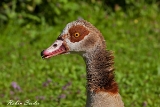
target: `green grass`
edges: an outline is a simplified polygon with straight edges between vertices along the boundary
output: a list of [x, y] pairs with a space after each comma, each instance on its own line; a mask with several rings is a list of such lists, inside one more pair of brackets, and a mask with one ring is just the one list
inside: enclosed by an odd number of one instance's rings
[[[37, 107], [84, 107], [86, 98], [86, 89], [85, 91], [86, 81], [85, 76], [86, 74], [84, 61], [80, 56], [76, 55], [65, 55], [57, 56], [47, 60], [43, 60], [40, 55], [41, 51], [51, 45], [61, 32], [61, 30], [66, 26], [67, 22], [62, 25], [52, 26], [43, 25], [39, 26], [29, 24], [23, 27], [16, 25], [16, 21], [14, 21], [3, 28], [1, 28], [0, 39], [0, 51], [1, 55], [0, 60], [0, 107], [6, 107], [9, 100], [19, 101], [23, 102], [28, 99], [32, 102], [37, 101], [40, 103]], [[107, 46], [109, 50], [113, 50], [115, 55], [115, 72], [116, 78], [115, 78], [119, 85], [121, 95], [126, 107], [160, 107], [160, 18], [159, 11], [152, 6], [145, 12], [139, 16], [133, 15], [128, 15], [121, 11], [113, 13], [102, 20], [95, 19], [97, 17], [86, 19], [95, 25], [101, 31], [104, 36], [106, 40]], [[11, 82], [16, 82], [20, 86], [21, 90], [14, 89]]]

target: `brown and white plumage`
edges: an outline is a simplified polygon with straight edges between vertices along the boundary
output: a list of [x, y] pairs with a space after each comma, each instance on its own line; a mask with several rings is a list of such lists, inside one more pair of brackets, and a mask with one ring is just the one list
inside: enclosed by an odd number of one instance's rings
[[45, 50], [41, 52], [42, 57], [45, 58], [49, 58], [60, 54], [71, 53], [76, 53], [82, 56], [84, 59], [86, 63], [87, 77], [87, 98], [86, 107], [124, 107], [124, 105], [121, 99], [121, 97], [118, 91], [118, 86], [114, 79], [114, 68], [113, 66], [114, 62], [113, 60], [114, 58], [111, 52], [106, 50], [106, 46], [105, 41], [102, 35], [98, 29], [88, 22], [82, 19], [80, 19], [67, 24], [66, 26], [58, 38], [50, 47]]

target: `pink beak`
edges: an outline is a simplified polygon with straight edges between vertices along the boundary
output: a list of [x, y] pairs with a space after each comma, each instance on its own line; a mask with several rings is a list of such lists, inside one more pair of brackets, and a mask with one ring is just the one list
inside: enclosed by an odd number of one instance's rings
[[67, 52], [67, 50], [65, 46], [66, 45], [64, 45], [62, 40], [56, 40], [50, 47], [45, 50], [44, 49], [41, 53], [42, 58], [49, 58], [57, 55], [62, 54]]

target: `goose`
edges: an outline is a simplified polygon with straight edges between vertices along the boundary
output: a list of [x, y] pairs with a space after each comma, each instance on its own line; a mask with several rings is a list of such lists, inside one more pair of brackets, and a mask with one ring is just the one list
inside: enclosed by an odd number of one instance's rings
[[74, 21], [69, 23], [68, 23], [56, 40], [50, 47], [42, 51], [41, 54], [42, 58], [46, 59], [58, 55], [63, 54], [67, 54], [71, 53], [78, 54], [83, 57], [84, 60], [86, 65], [86, 75], [87, 83], [86, 88], [87, 96], [86, 107], [124, 107], [124, 104], [118, 90], [118, 84], [115, 82], [114, 77], [114, 66], [113, 68], [114, 61], [114, 57], [112, 52], [108, 50], [106, 50], [106, 44], [104, 38], [99, 30], [90, 23], [83, 19], [78, 19]]

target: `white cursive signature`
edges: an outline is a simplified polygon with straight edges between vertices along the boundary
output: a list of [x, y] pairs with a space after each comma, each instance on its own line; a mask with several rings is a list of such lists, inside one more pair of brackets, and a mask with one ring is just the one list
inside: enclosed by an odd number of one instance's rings
[[6, 105], [37, 105], [41, 104], [37, 101], [25, 100], [27, 101], [22, 102], [19, 100], [15, 101], [13, 100], [9, 100], [8, 104]]

